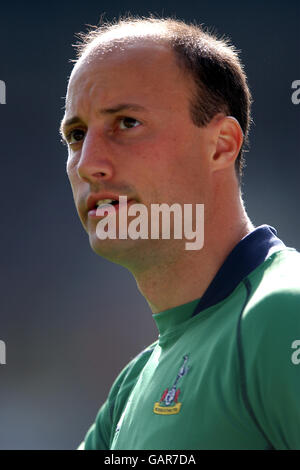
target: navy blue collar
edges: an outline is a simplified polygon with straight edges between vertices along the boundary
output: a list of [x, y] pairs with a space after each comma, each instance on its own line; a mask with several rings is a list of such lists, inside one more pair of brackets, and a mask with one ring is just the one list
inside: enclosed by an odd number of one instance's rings
[[255, 229], [241, 240], [230, 253], [196, 306], [192, 316], [196, 315], [203, 310], [221, 301], [227, 297], [247, 275], [263, 262], [275, 251], [285, 248], [285, 244], [277, 237], [277, 231], [273, 227], [266, 225], [262, 225]]

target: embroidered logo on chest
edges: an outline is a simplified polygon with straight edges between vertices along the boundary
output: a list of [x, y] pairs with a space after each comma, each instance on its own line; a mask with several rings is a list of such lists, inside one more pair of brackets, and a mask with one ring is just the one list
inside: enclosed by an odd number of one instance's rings
[[182, 403], [178, 402], [180, 391], [178, 387], [178, 383], [180, 379], [188, 373], [189, 367], [187, 367], [188, 355], [183, 356], [183, 363], [179, 370], [179, 371], [173, 385], [169, 390], [169, 388], [165, 389], [159, 402], [155, 402], [153, 412], [157, 414], [168, 415], [178, 414], [181, 408]]

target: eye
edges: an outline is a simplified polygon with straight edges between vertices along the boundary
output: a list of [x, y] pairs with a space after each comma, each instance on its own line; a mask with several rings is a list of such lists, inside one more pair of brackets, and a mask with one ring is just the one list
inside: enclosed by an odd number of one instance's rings
[[119, 127], [122, 130], [127, 130], [132, 128], [137, 127], [141, 124], [140, 121], [130, 117], [122, 117], [118, 119]]
[[70, 145], [75, 144], [81, 141], [84, 137], [85, 132], [83, 130], [79, 129], [72, 129], [74, 130], [70, 131], [66, 137], [67, 143]]

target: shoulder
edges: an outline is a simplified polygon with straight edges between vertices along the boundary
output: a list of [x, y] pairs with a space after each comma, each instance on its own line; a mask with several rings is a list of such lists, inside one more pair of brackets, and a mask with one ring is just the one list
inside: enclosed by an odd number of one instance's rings
[[121, 371], [115, 380], [110, 390], [109, 396], [109, 400], [115, 400], [116, 396], [122, 391], [128, 390], [136, 380], [152, 353], [157, 343], [157, 340], [144, 349], [136, 356], [128, 362], [128, 363]]
[[158, 341], [156, 341], [144, 349], [127, 364], [116, 378], [110, 390], [107, 400], [110, 412], [110, 417], [113, 423], [118, 420], [127, 401], [128, 397], [138, 378], [142, 370], [149, 359]]
[[299, 449], [299, 421], [300, 417], [299, 404], [300, 377], [299, 373], [300, 361], [300, 254], [294, 250], [284, 250], [274, 254], [258, 269], [247, 277], [244, 282], [247, 291], [247, 295], [243, 311], [240, 316], [238, 332], [238, 352], [243, 396], [248, 409], [256, 423], [276, 449]]
[[292, 343], [300, 337], [300, 253], [292, 249], [285, 249], [272, 255], [262, 266], [249, 276], [244, 282], [247, 289], [247, 300], [241, 316], [239, 335], [247, 357], [265, 356], [265, 360], [289, 361]]
[[263, 263], [263, 265], [249, 275], [245, 282], [248, 298], [243, 313], [243, 317], [246, 323], [251, 321], [251, 319], [263, 322], [271, 319], [279, 321], [286, 320], [288, 315], [295, 315], [296, 317], [300, 315], [300, 253], [292, 249], [286, 249], [275, 253]]
[[115, 380], [109, 392], [107, 399], [102, 405], [97, 414], [95, 421], [86, 435], [84, 443], [82, 443], [79, 449], [109, 449], [110, 443], [111, 440], [118, 421], [126, 404], [129, 395], [141, 371], [148, 360], [157, 342], [157, 341], [147, 347], [127, 364], [121, 371]]

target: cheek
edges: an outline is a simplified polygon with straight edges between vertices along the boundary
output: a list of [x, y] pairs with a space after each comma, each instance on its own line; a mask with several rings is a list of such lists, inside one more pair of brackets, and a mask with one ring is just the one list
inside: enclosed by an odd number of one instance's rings
[[75, 179], [77, 176], [78, 178], [77, 169], [80, 157], [80, 153], [77, 151], [78, 152], [73, 152], [69, 151], [68, 156], [68, 158], [66, 164], [66, 168], [67, 174], [70, 180], [70, 181]]
[[75, 198], [76, 191], [78, 187], [79, 183], [79, 180], [76, 169], [76, 166], [72, 165], [72, 163], [68, 160], [66, 169], [68, 178], [71, 186], [74, 198]]
[[67, 161], [66, 165], [67, 173], [68, 174], [75, 170], [78, 163], [78, 157], [76, 157], [76, 153], [71, 153], [71, 152], [69, 149]]

